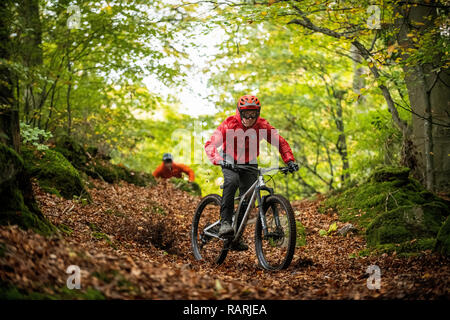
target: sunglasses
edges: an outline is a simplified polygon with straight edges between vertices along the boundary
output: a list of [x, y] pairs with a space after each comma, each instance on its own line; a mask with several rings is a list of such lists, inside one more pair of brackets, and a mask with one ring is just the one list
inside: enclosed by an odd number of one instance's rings
[[242, 112], [241, 116], [243, 117], [241, 118], [248, 119], [256, 119], [258, 117], [258, 113], [256, 112]]

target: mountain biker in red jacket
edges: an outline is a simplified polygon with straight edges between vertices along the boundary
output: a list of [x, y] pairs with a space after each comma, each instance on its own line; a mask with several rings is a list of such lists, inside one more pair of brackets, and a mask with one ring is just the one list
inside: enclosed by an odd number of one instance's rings
[[[235, 192], [239, 188], [240, 197], [250, 188], [257, 178], [257, 170], [252, 170], [236, 169], [234, 164], [245, 164], [257, 168], [257, 158], [259, 155], [259, 141], [264, 139], [273, 145], [278, 146], [279, 151], [283, 160], [288, 166], [290, 171], [293, 172], [298, 170], [298, 166], [295, 161], [291, 148], [284, 138], [279, 135], [275, 128], [270, 125], [268, 121], [260, 117], [260, 111], [261, 107], [260, 102], [257, 97], [250, 95], [245, 95], [238, 99], [236, 114], [227, 118], [226, 120], [222, 122], [205, 145], [205, 150], [208, 157], [213, 164], [221, 166], [224, 177], [223, 193], [222, 202], [220, 210], [221, 224], [219, 231], [219, 236], [224, 237], [232, 237], [234, 233], [231, 223], [234, 207], [234, 200]], [[232, 250], [247, 250], [248, 247], [241, 238], [240, 240], [232, 245]], [[242, 219], [248, 203], [244, 203], [243, 207], [238, 218], [238, 224]], [[221, 146], [222, 148], [220, 153], [217, 148]]]
[[153, 175], [156, 178], [162, 178], [166, 179], [174, 177], [177, 178], [182, 178], [182, 173], [187, 174], [191, 183], [195, 180], [195, 175], [193, 170], [189, 166], [182, 164], [173, 162], [173, 156], [169, 153], [165, 153], [162, 159], [162, 163], [154, 170]]

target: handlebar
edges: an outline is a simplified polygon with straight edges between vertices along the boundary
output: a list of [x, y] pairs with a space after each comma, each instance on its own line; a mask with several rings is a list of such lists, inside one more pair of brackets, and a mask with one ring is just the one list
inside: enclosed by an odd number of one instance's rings
[[289, 172], [289, 168], [285, 166], [284, 167], [280, 167], [262, 168], [258, 168], [253, 166], [242, 164], [235, 164], [234, 167], [236, 169], [245, 169], [256, 170], [260, 172], [263, 175], [271, 171], [276, 171], [274, 170], [280, 171], [285, 174], [286, 174]]

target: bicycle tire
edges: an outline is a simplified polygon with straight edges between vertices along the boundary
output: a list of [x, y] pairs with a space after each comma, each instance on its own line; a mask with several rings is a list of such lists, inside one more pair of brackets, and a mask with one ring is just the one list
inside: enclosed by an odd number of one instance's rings
[[[194, 256], [196, 260], [201, 260], [203, 259], [199, 248], [197, 239], [198, 231], [198, 225], [203, 211], [208, 204], [214, 203], [220, 206], [222, 201], [222, 197], [217, 194], [209, 194], [202, 199], [198, 205], [196, 209], [191, 227], [191, 248]], [[227, 250], [224, 243], [222, 249], [215, 260], [215, 264], [219, 265], [223, 263], [228, 253], [228, 248]]]
[[281, 195], [277, 194], [266, 197], [263, 208], [265, 213], [273, 204], [279, 203], [283, 207], [286, 212], [289, 223], [289, 233], [288, 246], [286, 254], [283, 261], [279, 265], [275, 266], [271, 265], [266, 259], [262, 248], [263, 244], [262, 225], [261, 220], [258, 215], [258, 217], [255, 229], [255, 249], [259, 263], [261, 267], [267, 270], [279, 270], [287, 268], [290, 264], [292, 260], [295, 251], [296, 239], [296, 224], [295, 219], [294, 212], [291, 205], [289, 201]]

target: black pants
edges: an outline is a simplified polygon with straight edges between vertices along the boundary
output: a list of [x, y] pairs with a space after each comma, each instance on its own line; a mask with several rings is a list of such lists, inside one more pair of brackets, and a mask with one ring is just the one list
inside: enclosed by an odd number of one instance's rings
[[[224, 184], [221, 208], [220, 212], [222, 221], [223, 219], [231, 223], [233, 213], [234, 209], [234, 201], [235, 193], [239, 187], [239, 195], [243, 196], [245, 192], [249, 189], [256, 180], [258, 176], [257, 170], [247, 169], [239, 169], [235, 171], [228, 169], [222, 169], [224, 177]], [[238, 223], [240, 223], [248, 203], [249, 202], [245, 202], [243, 207], [238, 218]], [[248, 165], [257, 168], [257, 163]]]

